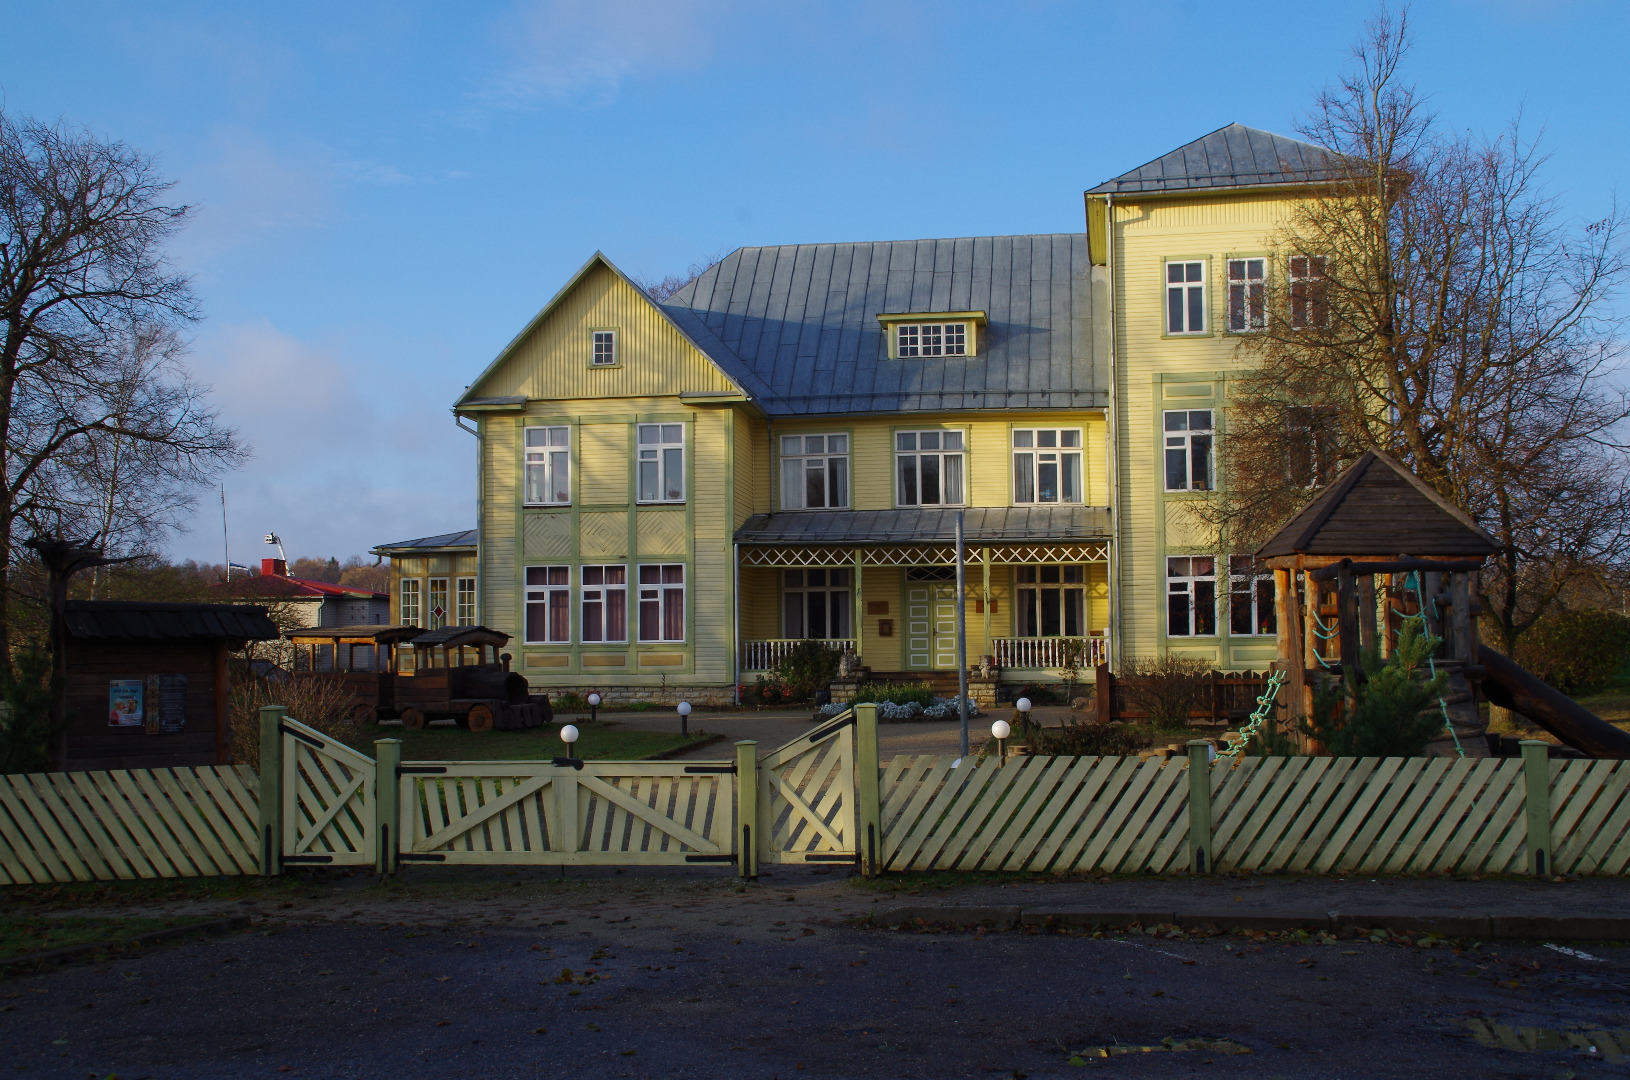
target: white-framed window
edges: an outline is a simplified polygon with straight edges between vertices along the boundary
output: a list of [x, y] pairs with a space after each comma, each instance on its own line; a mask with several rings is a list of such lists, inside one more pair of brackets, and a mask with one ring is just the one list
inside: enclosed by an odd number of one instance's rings
[[1228, 294], [1228, 329], [1232, 332], [1243, 333], [1264, 329], [1266, 325], [1266, 284], [1265, 280], [1266, 258], [1247, 258], [1227, 260]]
[[561, 505], [570, 503], [570, 427], [562, 426], [527, 427], [524, 432], [525, 458], [525, 502], [529, 505]]
[[783, 594], [783, 619], [784, 637], [792, 639], [825, 639], [848, 638], [851, 634], [851, 593], [852, 571], [845, 569], [790, 569], [784, 571]]
[[1188, 334], [1200, 334], [1206, 332], [1205, 262], [1201, 260], [1188, 261], [1170, 261], [1166, 262], [1166, 332], [1171, 335]]
[[847, 508], [849, 504], [849, 436], [845, 434], [789, 435], [781, 437], [781, 503], [784, 510], [835, 508]]
[[1228, 560], [1229, 568], [1229, 633], [1238, 636], [1274, 636], [1277, 632], [1274, 579], [1272, 571], [1250, 555], [1230, 555]]
[[1213, 486], [1213, 453], [1214, 445], [1213, 410], [1176, 410], [1163, 412], [1165, 491], [1198, 491], [1211, 490]]
[[400, 584], [399, 618], [402, 625], [419, 626], [422, 615], [421, 600], [421, 580], [416, 578], [402, 578]]
[[940, 323], [895, 324], [894, 331], [897, 358], [952, 356], [968, 356], [968, 324], [964, 322]]
[[1018, 635], [1022, 637], [1081, 637], [1087, 635], [1086, 570], [1085, 566], [1021, 566], [1015, 569], [1017, 610], [1016, 621]]
[[964, 437], [962, 431], [895, 432], [896, 452], [897, 506], [961, 505], [964, 501]]
[[1082, 433], [1080, 429], [1014, 429], [1012, 433], [1014, 476], [1014, 503], [1082, 503]]
[[426, 613], [428, 617], [427, 629], [434, 630], [447, 626], [450, 608], [449, 599], [449, 580], [444, 578], [430, 578], [428, 582], [428, 608]]
[[618, 363], [617, 346], [617, 333], [614, 329], [591, 330], [592, 346], [591, 366], [613, 366]]
[[685, 497], [684, 482], [684, 423], [679, 423], [637, 424], [637, 455], [638, 501], [642, 503], [683, 502]]
[[586, 642], [627, 642], [627, 568], [622, 565], [586, 565], [581, 568], [581, 641]]
[[638, 598], [639, 602], [639, 639], [643, 642], [679, 642], [685, 640], [685, 566], [681, 564], [654, 564], [639, 566]]
[[1289, 259], [1289, 315], [1291, 326], [1300, 329], [1325, 327], [1328, 323], [1326, 258], [1322, 256], [1294, 256]]
[[527, 643], [567, 643], [571, 641], [570, 624], [570, 568], [566, 566], [527, 566], [525, 570], [525, 639]]
[[477, 605], [477, 578], [469, 576], [457, 578], [456, 585], [456, 626], [472, 626], [478, 624]]
[[1216, 559], [1210, 556], [1167, 557], [1167, 636], [1209, 636], [1216, 634]]

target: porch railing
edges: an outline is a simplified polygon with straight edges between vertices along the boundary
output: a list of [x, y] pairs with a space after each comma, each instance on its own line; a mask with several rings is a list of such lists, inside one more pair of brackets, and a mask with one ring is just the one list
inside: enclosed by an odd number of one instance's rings
[[1108, 662], [1107, 638], [1101, 637], [1006, 637], [992, 639], [993, 653], [998, 667], [1005, 669], [1050, 669], [1071, 666], [1082, 669], [1091, 668]]
[[[794, 649], [810, 639], [771, 639], [767, 640], [748, 640], [742, 642], [742, 670], [747, 671], [767, 671], [773, 669]], [[838, 653], [856, 650], [856, 639], [814, 639]]]

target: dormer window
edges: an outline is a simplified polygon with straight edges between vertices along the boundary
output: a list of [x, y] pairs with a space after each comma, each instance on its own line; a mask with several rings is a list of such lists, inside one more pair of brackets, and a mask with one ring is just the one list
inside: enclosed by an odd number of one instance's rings
[[977, 352], [977, 327], [985, 322], [985, 312], [958, 312], [880, 314], [876, 317], [882, 323], [890, 359], [923, 359], [974, 356]]
[[967, 324], [960, 322], [948, 323], [902, 324], [896, 326], [896, 355], [900, 358], [940, 356], [967, 356]]

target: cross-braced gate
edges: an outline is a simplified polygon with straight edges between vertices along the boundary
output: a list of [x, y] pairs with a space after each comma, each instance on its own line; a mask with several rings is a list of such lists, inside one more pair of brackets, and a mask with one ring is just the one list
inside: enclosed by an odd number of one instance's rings
[[318, 863], [332, 865], [367, 865], [376, 862], [374, 760], [303, 724], [284, 715], [279, 726], [282, 758], [282, 863]]
[[856, 768], [856, 716], [852, 709], [769, 754], [757, 763], [761, 828], [759, 856], [764, 861], [786, 863], [852, 863], [858, 860]]

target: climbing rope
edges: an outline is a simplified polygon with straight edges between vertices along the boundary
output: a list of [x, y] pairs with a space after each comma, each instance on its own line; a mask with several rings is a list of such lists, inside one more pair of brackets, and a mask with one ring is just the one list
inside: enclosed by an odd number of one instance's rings
[[1241, 754], [1249, 742], [1257, 733], [1272, 711], [1279, 691], [1287, 676], [1283, 670], [1275, 670], [1270, 673], [1268, 685], [1265, 691], [1257, 700], [1257, 708], [1238, 732], [1229, 737], [1229, 744], [1219, 755], [1235, 757]]

